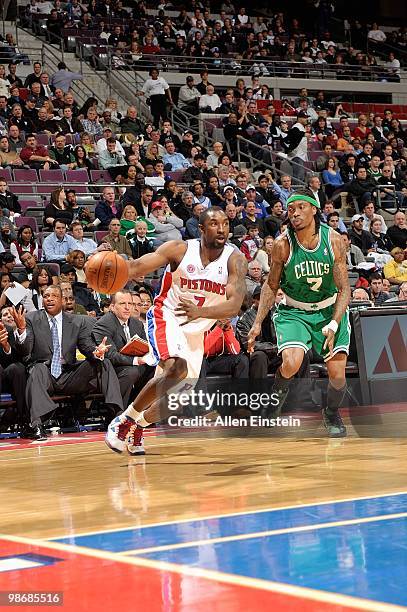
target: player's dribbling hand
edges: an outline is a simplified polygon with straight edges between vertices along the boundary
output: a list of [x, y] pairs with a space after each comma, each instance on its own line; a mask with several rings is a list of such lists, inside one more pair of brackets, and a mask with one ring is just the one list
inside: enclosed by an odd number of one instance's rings
[[200, 318], [200, 310], [198, 306], [191, 301], [185, 298], [181, 297], [179, 307], [175, 311], [176, 316], [185, 316], [187, 319], [187, 321], [180, 325], [184, 325], [187, 323], [196, 319]]
[[329, 357], [333, 356], [334, 343], [335, 337], [335, 332], [331, 329], [328, 328], [325, 333], [324, 329], [322, 332], [326, 337], [326, 339], [323, 346], [323, 350], [324, 352], [327, 348], [329, 351]]
[[261, 331], [261, 325], [256, 323], [255, 323], [250, 330], [247, 339], [248, 339], [247, 350], [250, 354], [254, 351], [254, 347], [256, 338], [260, 335]]

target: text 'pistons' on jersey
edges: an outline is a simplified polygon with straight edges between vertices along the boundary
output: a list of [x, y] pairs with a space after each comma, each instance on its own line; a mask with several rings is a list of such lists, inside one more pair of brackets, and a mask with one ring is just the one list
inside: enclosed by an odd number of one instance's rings
[[[153, 309], [156, 317], [158, 309], [167, 309], [173, 312], [180, 307], [180, 297], [194, 301], [200, 307], [213, 307], [226, 301], [226, 287], [228, 280], [228, 260], [234, 250], [232, 246], [226, 244], [219, 258], [203, 266], [200, 254], [200, 239], [187, 241], [187, 249], [183, 258], [174, 272], [167, 265], [162, 281], [160, 292], [154, 301]], [[183, 325], [183, 331], [187, 333], [202, 333], [210, 329], [214, 323], [214, 319], [198, 319]], [[175, 314], [180, 324], [185, 322], [185, 317], [180, 317]]]

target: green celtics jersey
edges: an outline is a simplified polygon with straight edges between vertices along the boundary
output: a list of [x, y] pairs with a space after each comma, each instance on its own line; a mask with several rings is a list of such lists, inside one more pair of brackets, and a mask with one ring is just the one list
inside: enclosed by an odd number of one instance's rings
[[290, 255], [284, 267], [280, 284], [281, 288], [288, 297], [294, 300], [311, 304], [316, 304], [333, 296], [337, 293], [337, 288], [334, 282], [333, 275], [334, 255], [330, 238], [331, 228], [324, 224], [320, 224], [318, 245], [312, 250], [307, 249], [300, 244], [294, 231], [290, 227], [287, 232], [290, 248]]

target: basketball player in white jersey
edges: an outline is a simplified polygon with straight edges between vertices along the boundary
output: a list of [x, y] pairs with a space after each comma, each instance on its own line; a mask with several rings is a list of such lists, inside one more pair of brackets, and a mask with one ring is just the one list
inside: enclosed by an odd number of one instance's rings
[[[204, 351], [204, 333], [212, 327], [215, 320], [229, 319], [237, 315], [246, 293], [245, 277], [247, 268], [245, 257], [229, 245], [225, 245], [229, 232], [229, 219], [220, 207], [212, 207], [202, 213], [199, 220], [201, 235], [201, 240], [171, 241], [159, 247], [155, 252], [129, 262], [130, 278], [140, 277], [166, 266], [159, 293], [147, 315], [147, 334], [150, 352], [141, 358], [135, 358], [135, 363], [147, 363], [157, 366], [156, 375], [144, 388], [130, 406], [109, 425], [105, 440], [110, 449], [120, 453], [127, 449], [131, 455], [144, 454], [143, 439], [143, 428], [167, 417], [170, 413], [162, 401], [170, 391], [192, 388], [200, 373]], [[180, 384], [186, 378], [191, 379], [187, 382]]]

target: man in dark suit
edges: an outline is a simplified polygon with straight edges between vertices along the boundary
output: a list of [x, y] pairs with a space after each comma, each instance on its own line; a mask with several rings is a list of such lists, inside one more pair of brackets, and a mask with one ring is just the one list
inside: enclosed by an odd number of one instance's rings
[[124, 407], [127, 407], [133, 387], [137, 386], [136, 393], [147, 382], [152, 375], [153, 368], [146, 365], [138, 365], [138, 358], [121, 354], [120, 351], [131, 338], [136, 334], [145, 340], [146, 338], [143, 322], [131, 316], [133, 306], [131, 291], [123, 290], [112, 296], [111, 311], [102, 316], [96, 323], [92, 331], [92, 337], [98, 345], [106, 336], [109, 349], [106, 356], [113, 365], [119, 380]]
[[65, 135], [69, 133], [69, 134], [76, 133], [80, 133], [84, 131], [84, 129], [80, 120], [73, 116], [72, 108], [68, 106], [63, 109], [63, 118], [57, 123], [58, 131]]
[[[64, 313], [63, 308], [62, 290], [59, 286], [51, 285], [43, 294], [43, 310], [30, 313], [25, 317], [21, 309], [12, 311], [17, 325], [18, 338], [23, 354], [28, 357], [29, 374], [26, 392], [26, 401], [30, 411], [32, 434], [35, 439], [43, 439], [46, 435], [40, 418], [57, 408], [51, 398], [52, 394], [74, 395], [81, 396], [93, 391], [104, 395], [105, 403], [113, 407], [117, 412], [123, 409], [119, 383], [112, 364], [104, 357], [109, 348], [105, 337], [97, 347], [93, 344], [89, 329], [81, 317]], [[77, 348], [86, 357], [85, 361], [77, 362], [76, 357]]]
[[21, 361], [22, 357], [22, 353], [19, 345], [16, 341], [13, 328], [0, 321], [0, 393], [5, 391], [10, 393], [16, 404], [15, 419], [20, 427], [25, 428], [28, 423], [28, 415], [26, 407], [25, 396], [27, 377], [26, 369]]

